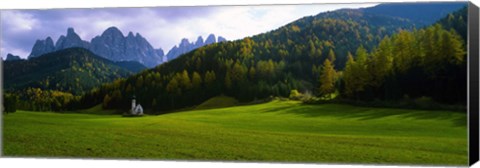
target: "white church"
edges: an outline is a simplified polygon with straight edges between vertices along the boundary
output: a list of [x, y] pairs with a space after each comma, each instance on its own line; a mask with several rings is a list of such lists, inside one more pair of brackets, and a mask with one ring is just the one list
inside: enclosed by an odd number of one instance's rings
[[143, 115], [143, 109], [141, 105], [140, 104], [136, 104], [136, 100], [134, 95], [132, 98], [132, 103], [130, 111], [130, 114], [128, 115], [139, 116]]

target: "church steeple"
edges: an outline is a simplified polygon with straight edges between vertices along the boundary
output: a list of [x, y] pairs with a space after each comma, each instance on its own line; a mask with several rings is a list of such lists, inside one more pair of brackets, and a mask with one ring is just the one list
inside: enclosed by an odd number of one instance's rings
[[132, 97], [131, 113], [132, 114], [134, 114], [136, 105], [136, 98], [134, 94]]

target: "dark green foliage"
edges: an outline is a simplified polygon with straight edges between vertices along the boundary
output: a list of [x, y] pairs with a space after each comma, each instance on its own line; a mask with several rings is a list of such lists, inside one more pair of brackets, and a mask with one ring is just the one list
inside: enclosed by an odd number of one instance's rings
[[305, 17], [271, 32], [252, 37], [260, 48], [255, 56], [261, 59], [266, 58], [271, 58], [275, 61], [283, 60], [294, 63], [296, 62], [309, 63], [317, 65], [321, 65], [325, 59], [329, 57], [330, 50], [333, 50], [336, 57], [334, 61], [334, 66], [340, 69], [344, 68], [348, 51], [354, 53], [357, 48], [362, 45], [369, 51], [382, 40], [385, 35], [390, 35], [396, 32], [400, 29], [411, 30], [416, 27], [416, 24], [406, 19], [381, 15], [377, 15], [363, 12], [360, 10], [346, 9], [323, 13], [316, 16]]
[[466, 104], [466, 54], [464, 45], [460, 36], [454, 31], [450, 31], [443, 29], [441, 25], [437, 24], [414, 32], [401, 31], [390, 38], [385, 38], [376, 49], [369, 53], [369, 57], [365, 57], [368, 53], [360, 52], [362, 56], [358, 55], [354, 60], [350, 59], [347, 63], [347, 67], [344, 72], [344, 97], [365, 100], [381, 99], [382, 100], [398, 100], [407, 98], [433, 101], [451, 104]]
[[19, 95], [18, 107], [21, 109], [36, 111], [63, 111], [70, 110], [74, 108], [73, 103], [79, 100], [79, 96], [75, 96], [70, 93], [52, 90], [44, 90], [37, 88], [27, 88], [27, 89], [20, 91], [15, 92]]
[[3, 112], [6, 113], [11, 113], [16, 112], [17, 108], [17, 104], [19, 100], [18, 96], [14, 94], [4, 93], [3, 96]]
[[447, 15], [448, 16], [441, 19], [436, 23], [442, 24], [441, 25], [447, 30], [448, 30], [452, 29], [458, 33], [463, 39], [465, 43], [466, 43], [468, 32], [467, 33], [468, 19], [468, 12], [467, 7], [462, 8], [462, 9]]
[[[86, 49], [78, 48], [71, 48], [51, 53], [38, 57], [27, 60], [4, 62], [4, 79], [5, 81], [4, 86], [7, 91], [17, 90], [23, 90], [29, 88], [39, 88], [43, 90], [56, 90], [64, 92], [69, 92], [78, 95], [82, 94], [96, 86], [106, 82], [110, 82], [118, 78], [125, 77], [132, 74], [132, 71], [127, 70], [119, 66], [115, 63], [95, 55]], [[137, 69], [132, 67], [138, 67], [131, 63], [117, 63], [123, 65], [134, 65], [130, 68]]]

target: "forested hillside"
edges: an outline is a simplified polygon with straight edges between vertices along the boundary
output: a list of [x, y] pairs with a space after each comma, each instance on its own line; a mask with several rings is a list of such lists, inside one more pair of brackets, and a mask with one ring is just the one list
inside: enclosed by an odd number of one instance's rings
[[445, 17], [438, 21], [438, 23], [442, 25], [444, 28], [448, 30], [453, 29], [458, 33], [460, 34], [465, 43], [466, 43], [468, 33], [467, 31], [468, 23], [467, 25], [468, 15], [468, 11], [467, 7], [463, 7], [463, 8], [459, 10], [449, 14]]
[[47, 54], [27, 60], [13, 61], [9, 61], [4, 63], [5, 76], [4, 77], [5, 81], [4, 86], [7, 91], [16, 90], [22, 90], [28, 88], [39, 88], [45, 90], [57, 90], [72, 93], [76, 95], [80, 95], [94, 87], [121, 77], [126, 77], [133, 74], [133, 72], [119, 65], [131, 66], [132, 70], [140, 71], [139, 65], [127, 62], [115, 63], [95, 55], [86, 49], [78, 48], [71, 48]]
[[196, 105], [214, 96], [224, 94], [245, 102], [276, 96], [288, 97], [293, 89], [302, 93], [309, 93], [319, 96], [338, 95], [338, 98], [357, 100], [391, 100], [424, 98], [429, 101], [437, 101], [443, 103], [465, 103], [465, 87], [462, 87], [465, 82], [465, 49], [461, 38], [456, 31], [444, 29], [441, 24], [433, 25], [416, 31], [408, 20], [385, 16], [380, 16], [364, 13], [359, 10], [339, 10], [304, 18], [273, 31], [236, 41], [205, 46], [188, 53], [170, 62], [128, 78], [104, 85], [85, 95], [77, 105], [87, 107], [102, 103], [104, 108], [128, 109], [131, 96], [136, 95], [138, 101], [150, 112], [159, 112]]

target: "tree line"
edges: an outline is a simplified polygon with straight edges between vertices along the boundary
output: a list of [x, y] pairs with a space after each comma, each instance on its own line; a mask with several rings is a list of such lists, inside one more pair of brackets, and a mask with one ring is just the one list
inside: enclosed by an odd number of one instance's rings
[[[354, 54], [348, 53], [344, 70], [335, 70], [336, 55], [333, 48], [324, 56], [322, 65], [317, 65], [307, 61], [299, 61], [315, 57], [307, 54], [290, 63], [284, 59], [277, 60], [271, 59], [262, 59], [252, 56], [263, 47], [258, 48], [258, 43], [249, 38], [231, 43], [222, 43], [201, 48], [168, 63], [130, 78], [117, 80], [113, 83], [105, 85], [84, 96], [81, 104], [93, 105], [102, 102], [105, 108], [128, 108], [131, 96], [136, 95], [138, 101], [153, 113], [194, 106], [212, 97], [222, 94], [234, 97], [243, 102], [252, 101], [273, 96], [288, 97], [293, 89], [302, 93], [311, 92], [318, 96], [328, 97], [338, 91], [340, 98], [355, 100], [397, 100], [407, 98], [429, 97], [435, 101], [448, 104], [465, 103], [466, 85], [466, 72], [465, 49], [461, 37], [453, 30], [445, 30], [438, 24], [424, 29], [409, 31], [402, 30], [390, 37], [386, 36], [370, 52], [362, 46], [358, 47]], [[304, 68], [309, 66], [313, 68]]]
[[429, 97], [438, 102], [451, 104], [454, 103], [466, 104], [466, 98], [466, 53], [462, 38], [453, 30], [449, 30], [443, 29], [441, 25], [437, 24], [427, 28], [410, 32], [408, 31], [401, 31], [397, 34], [391, 37], [385, 37], [373, 51], [369, 53], [362, 47], [358, 48], [354, 56], [349, 55], [342, 78], [342, 87], [340, 88], [344, 97], [352, 99], [373, 100], [371, 99], [392, 100], [397, 100], [405, 97], [416, 98], [424, 96]]

